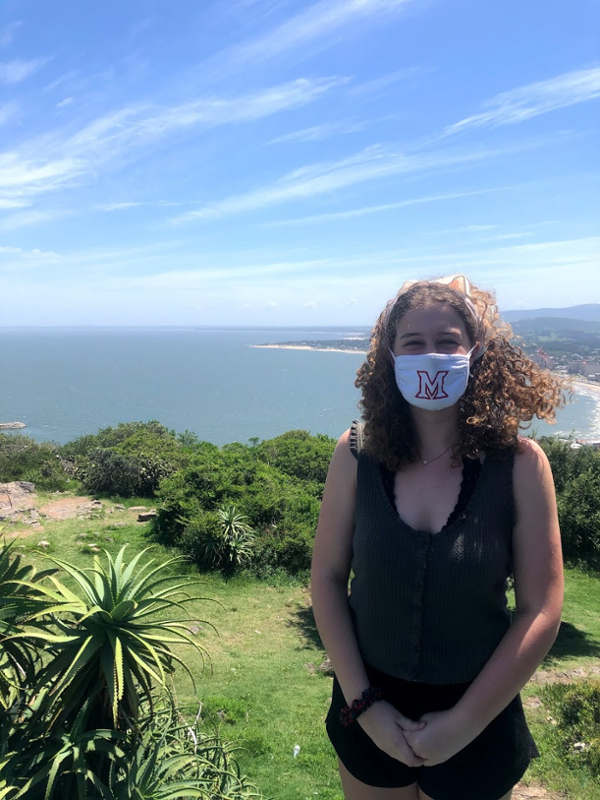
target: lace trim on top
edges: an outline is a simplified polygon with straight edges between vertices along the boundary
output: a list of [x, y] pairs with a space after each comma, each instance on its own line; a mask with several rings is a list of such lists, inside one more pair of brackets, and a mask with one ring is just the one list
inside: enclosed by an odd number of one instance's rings
[[[444, 530], [456, 521], [456, 520], [465, 510], [473, 493], [479, 476], [481, 472], [482, 464], [479, 459], [465, 459], [463, 463], [461, 484], [458, 499], [456, 505], [450, 514], [445, 524], [441, 530]], [[380, 466], [384, 486], [387, 495], [393, 508], [396, 508], [396, 501], [394, 489], [394, 483], [395, 473], [382, 464]]]

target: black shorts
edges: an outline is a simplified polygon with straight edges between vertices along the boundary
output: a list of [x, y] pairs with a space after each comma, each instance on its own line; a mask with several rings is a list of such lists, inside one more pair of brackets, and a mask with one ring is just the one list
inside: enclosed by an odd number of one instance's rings
[[[532, 758], [540, 757], [526, 722], [520, 696], [516, 697], [472, 742], [446, 762], [430, 767], [409, 767], [380, 750], [357, 723], [344, 728], [339, 721], [339, 711], [347, 704], [338, 682], [334, 677], [332, 702], [326, 721], [328, 735], [340, 759], [349, 772], [360, 781], [373, 787], [396, 788], [407, 786], [417, 782], [422, 790], [434, 800], [497, 800], [510, 791], [524, 774]], [[448, 710], [459, 700], [470, 684], [433, 685], [409, 681], [393, 677], [367, 666], [370, 683], [383, 689], [384, 698], [409, 718], [417, 721], [424, 712]]]

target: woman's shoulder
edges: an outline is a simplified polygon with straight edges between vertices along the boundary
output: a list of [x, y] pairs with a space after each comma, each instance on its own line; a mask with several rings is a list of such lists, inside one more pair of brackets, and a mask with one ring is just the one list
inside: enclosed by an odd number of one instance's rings
[[356, 434], [352, 426], [344, 431], [338, 439], [334, 452], [334, 460], [339, 461], [355, 462], [357, 457], [355, 452], [356, 446]]
[[551, 468], [547, 457], [544, 451], [537, 441], [528, 437], [518, 436], [517, 447], [514, 457], [514, 474], [515, 480], [526, 483], [537, 482], [551, 476]]

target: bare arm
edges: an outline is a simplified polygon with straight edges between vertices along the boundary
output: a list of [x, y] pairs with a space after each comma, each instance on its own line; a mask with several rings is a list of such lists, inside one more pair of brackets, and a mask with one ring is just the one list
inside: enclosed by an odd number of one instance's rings
[[[352, 553], [357, 463], [349, 448], [349, 430], [339, 440], [329, 468], [315, 540], [311, 574], [311, 583], [313, 610], [319, 632], [333, 666], [347, 703], [351, 704], [370, 685], [355, 636], [348, 601], [348, 583]], [[424, 763], [413, 754], [404, 737], [403, 730], [424, 727], [409, 720], [384, 701], [379, 701], [360, 716], [358, 722], [379, 747], [393, 757], [412, 767]]]
[[[516, 509], [516, 523], [513, 533], [513, 555], [516, 601], [516, 613], [511, 626], [480, 673], [460, 700], [449, 712], [423, 717], [429, 724], [424, 731], [406, 735], [415, 752], [427, 758], [430, 765], [444, 761], [475, 738], [513, 699], [527, 682], [552, 646], [559, 629], [563, 595], [562, 553], [553, 480], [547, 458], [536, 442], [524, 439], [515, 460], [514, 473], [514, 494]], [[439, 724], [439, 736], [433, 723], [436, 717]], [[449, 751], [447, 743], [449, 737], [454, 742]]]
[[352, 551], [352, 536], [354, 524], [354, 503], [356, 483], [357, 463], [349, 448], [349, 430], [340, 439], [333, 456], [328, 473], [315, 540], [311, 573], [311, 583], [313, 610], [318, 629], [347, 702], [351, 702], [360, 696], [369, 683], [355, 637], [348, 604], [348, 583]]

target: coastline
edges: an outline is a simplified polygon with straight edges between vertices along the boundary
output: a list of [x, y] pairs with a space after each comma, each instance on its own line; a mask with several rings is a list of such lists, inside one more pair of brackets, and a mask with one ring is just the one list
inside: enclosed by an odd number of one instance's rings
[[[350, 353], [366, 355], [368, 351], [348, 348], [320, 347], [316, 347], [306, 344], [280, 344], [274, 343], [272, 344], [255, 344], [249, 345], [249, 347], [261, 349], [276, 349], [313, 351], [318, 352], [327, 352]], [[587, 390], [600, 397], [600, 383], [590, 381], [573, 379], [571, 385], [576, 393], [585, 393]], [[558, 377], [565, 378], [564, 374]]]
[[355, 349], [332, 348], [322, 347], [315, 347], [308, 345], [269, 344], [253, 344], [247, 346], [257, 349], [275, 349], [298, 350], [308, 350], [318, 352], [329, 352], [348, 353], [366, 355], [367, 351]]
[[590, 381], [574, 380], [572, 384], [576, 392], [580, 393], [584, 390], [588, 390], [600, 397], [600, 383], [594, 383]]

